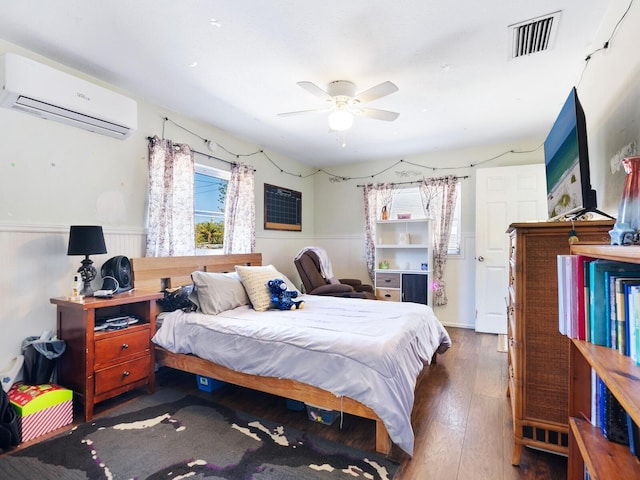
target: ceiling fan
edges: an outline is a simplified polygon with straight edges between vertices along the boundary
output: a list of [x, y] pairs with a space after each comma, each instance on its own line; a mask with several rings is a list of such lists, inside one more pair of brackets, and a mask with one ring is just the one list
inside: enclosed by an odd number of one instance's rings
[[279, 116], [287, 116], [311, 113], [330, 112], [328, 119], [331, 132], [348, 130], [353, 125], [353, 116], [357, 115], [378, 120], [393, 121], [398, 117], [400, 113], [361, 106], [363, 104], [391, 94], [398, 91], [398, 87], [390, 81], [383, 82], [360, 93], [356, 94], [356, 85], [352, 82], [344, 80], [337, 80], [329, 83], [326, 91], [309, 81], [296, 82], [298, 85], [312, 94], [328, 103], [328, 107], [308, 110], [280, 113]]

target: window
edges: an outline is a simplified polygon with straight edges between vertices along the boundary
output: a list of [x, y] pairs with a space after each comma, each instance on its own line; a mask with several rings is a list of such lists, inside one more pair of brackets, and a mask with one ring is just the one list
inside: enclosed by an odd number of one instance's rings
[[[425, 216], [418, 187], [406, 187], [394, 194], [389, 214], [389, 219], [397, 218], [397, 213], [410, 213], [412, 218], [425, 218]], [[449, 242], [448, 254], [460, 254], [461, 211], [461, 193], [459, 187], [457, 193], [456, 203]]]
[[224, 234], [224, 212], [226, 191], [230, 173], [210, 167], [196, 164], [194, 179], [194, 216], [196, 253], [201, 254], [222, 254]]

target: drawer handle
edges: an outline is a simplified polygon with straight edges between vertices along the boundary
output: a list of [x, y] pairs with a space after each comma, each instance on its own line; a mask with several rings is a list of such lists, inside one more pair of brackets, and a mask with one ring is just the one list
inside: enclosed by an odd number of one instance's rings
[[384, 282], [389, 283], [391, 282], [391, 279], [384, 279]]
[[128, 349], [129, 347], [129, 345], [125, 343], [122, 344], [122, 349]]
[[122, 377], [127, 377], [131, 374], [130, 373], [129, 371], [124, 371], [122, 375], [124, 376]]
[[390, 298], [392, 296], [390, 294], [386, 294], [384, 295], [386, 298]]

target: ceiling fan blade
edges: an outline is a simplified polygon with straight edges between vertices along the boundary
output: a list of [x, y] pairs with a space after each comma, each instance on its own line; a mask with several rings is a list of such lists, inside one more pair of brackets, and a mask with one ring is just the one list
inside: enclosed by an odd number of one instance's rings
[[324, 90], [319, 87], [312, 82], [308, 81], [301, 81], [296, 83], [313, 95], [327, 101], [332, 101], [332, 97]]
[[317, 113], [321, 113], [326, 112], [331, 110], [331, 108], [324, 108], [322, 109], [315, 109], [299, 111], [286, 112], [276, 114], [279, 116], [291, 116], [304, 114]]
[[393, 121], [398, 118], [399, 114], [398, 112], [369, 108], [357, 107], [359, 108], [354, 109], [354, 113], [369, 118], [379, 120], [389, 121]]
[[393, 93], [399, 90], [397, 86], [390, 81], [387, 81], [382, 83], [360, 93], [356, 95], [355, 99], [362, 103], [369, 102], [382, 97]]

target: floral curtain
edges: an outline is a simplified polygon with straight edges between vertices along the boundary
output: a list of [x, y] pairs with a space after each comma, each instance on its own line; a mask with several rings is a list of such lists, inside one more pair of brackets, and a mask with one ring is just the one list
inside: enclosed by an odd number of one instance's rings
[[224, 254], [237, 253], [253, 253], [255, 249], [255, 216], [254, 169], [251, 165], [239, 164], [233, 164], [231, 171], [231, 177], [228, 183], [225, 205], [224, 248]]
[[194, 154], [187, 144], [175, 144], [171, 140], [161, 139], [156, 136], [149, 140], [149, 186], [148, 229], [146, 245], [146, 256], [153, 257], [191, 255], [195, 254], [194, 215], [193, 211], [194, 197]]
[[394, 193], [397, 189], [392, 183], [381, 183], [379, 184], [368, 184], [364, 186], [365, 225], [365, 252], [367, 267], [371, 280], [374, 281], [375, 259], [375, 222], [381, 218], [381, 213], [384, 206], [388, 211]]
[[444, 275], [444, 270], [447, 259], [449, 240], [456, 202], [458, 180], [454, 175], [445, 177], [424, 179], [419, 185], [419, 189], [424, 209], [428, 216], [434, 219], [433, 266], [434, 274], [433, 291], [434, 305], [446, 305], [448, 301], [446, 294]]

